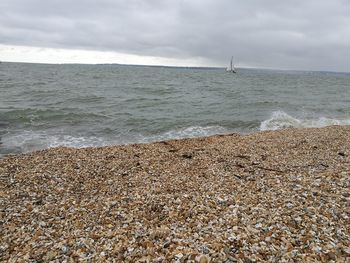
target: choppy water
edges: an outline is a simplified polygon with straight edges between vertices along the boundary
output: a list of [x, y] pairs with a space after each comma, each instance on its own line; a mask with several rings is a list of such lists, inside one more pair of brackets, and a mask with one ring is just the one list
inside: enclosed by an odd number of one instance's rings
[[318, 127], [336, 124], [350, 124], [350, 74], [340, 73], [280, 71], [242, 69], [236, 74], [227, 73], [222, 69], [175, 68], [108, 65], [52, 65], [9, 63], [0, 63], [0, 155], [29, 151], [62, 145], [74, 147], [99, 146], [117, 144], [148, 142], [176, 138], [203, 136], [221, 133], [240, 132], [244, 133], [270, 129], [278, 129], [290, 127]]

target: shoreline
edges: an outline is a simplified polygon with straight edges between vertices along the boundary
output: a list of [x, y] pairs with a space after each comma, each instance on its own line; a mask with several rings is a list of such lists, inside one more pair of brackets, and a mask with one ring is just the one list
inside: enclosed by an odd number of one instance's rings
[[241, 134], [216, 135], [205, 137], [164, 141], [154, 143], [82, 148], [78, 149], [61, 147], [37, 151], [25, 154], [4, 156], [0, 160], [0, 191], [2, 227], [0, 241], [0, 259], [6, 261], [27, 260], [94, 260], [113, 259], [124, 262], [211, 262], [278, 261], [292, 259], [304, 261], [344, 261], [350, 257], [350, 184], [350, 126], [330, 126], [322, 128], [290, 129]]

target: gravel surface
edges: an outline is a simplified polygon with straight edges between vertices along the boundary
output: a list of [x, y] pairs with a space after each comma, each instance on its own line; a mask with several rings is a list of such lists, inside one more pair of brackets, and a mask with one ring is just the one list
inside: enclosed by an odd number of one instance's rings
[[99, 261], [122, 262], [336, 262], [349, 262], [350, 254], [350, 126], [333, 126], [319, 129], [291, 129], [243, 135], [234, 134], [192, 139], [166, 141], [157, 143], [82, 149], [56, 148], [0, 159], [0, 260], [4, 262], [72, 262], [76, 261], [93, 262]]

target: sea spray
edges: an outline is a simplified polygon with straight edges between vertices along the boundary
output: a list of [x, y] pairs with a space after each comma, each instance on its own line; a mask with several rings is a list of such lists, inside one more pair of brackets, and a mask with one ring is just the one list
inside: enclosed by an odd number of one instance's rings
[[336, 119], [324, 117], [320, 117], [315, 119], [299, 119], [291, 116], [283, 111], [276, 111], [272, 113], [270, 118], [262, 122], [260, 126], [260, 130], [264, 131], [265, 130], [276, 130], [288, 128], [316, 128], [334, 125], [350, 125], [350, 119]]

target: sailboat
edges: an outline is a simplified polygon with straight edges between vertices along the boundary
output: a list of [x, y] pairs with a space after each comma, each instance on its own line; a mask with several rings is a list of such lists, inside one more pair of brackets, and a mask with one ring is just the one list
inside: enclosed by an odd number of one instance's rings
[[233, 57], [231, 57], [230, 66], [225, 70], [228, 72], [232, 73], [236, 73], [236, 71], [233, 64]]

